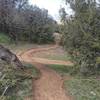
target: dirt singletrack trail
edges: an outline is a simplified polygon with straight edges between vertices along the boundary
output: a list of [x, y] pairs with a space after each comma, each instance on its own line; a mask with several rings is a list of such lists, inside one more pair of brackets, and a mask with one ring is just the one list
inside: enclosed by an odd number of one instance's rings
[[[36, 59], [38, 58], [34, 58], [33, 59], [32, 54], [36, 52], [46, 51], [52, 49], [54, 49], [58, 46], [54, 46], [52, 47], [40, 49], [32, 49], [22, 53], [19, 56], [20, 60], [22, 60], [26, 62], [32, 63], [36, 68], [40, 70], [41, 75], [39, 79], [35, 81], [33, 81], [33, 100], [71, 100], [71, 97], [65, 93], [65, 90], [63, 88], [63, 82], [64, 82], [59, 74], [58, 74], [54, 71], [48, 68], [47, 68], [45, 64], [52, 64], [50, 63], [54, 64], [52, 63], [56, 64], [54, 63], [58, 64], [62, 64], [67, 65], [67, 62], [59, 61], [48, 60], [50, 61], [46, 60], [48, 59], [41, 60], [40, 58]], [[73, 63], [69, 62], [68, 61], [68, 66], [70, 63], [70, 65]]]

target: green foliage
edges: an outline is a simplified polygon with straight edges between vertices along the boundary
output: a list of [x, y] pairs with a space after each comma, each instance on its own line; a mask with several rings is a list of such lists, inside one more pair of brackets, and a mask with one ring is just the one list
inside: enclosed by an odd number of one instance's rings
[[1, 61], [0, 64], [0, 100], [23, 100], [26, 98], [24, 97], [32, 96], [32, 77], [38, 77], [38, 73], [37, 69], [36, 69], [30, 64], [24, 63], [25, 67], [26, 65], [26, 70], [30, 71], [30, 74], [28, 74], [25, 72], [11, 65], [6, 64], [6, 63]]
[[69, 80], [66, 80], [64, 84], [65, 84], [65, 88], [66, 88], [68, 92], [68, 89], [70, 93], [74, 98], [76, 100], [100, 100], [100, 80], [94, 79], [73, 79]]
[[[30, 14], [31, 13], [30, 17], [28, 19], [30, 20], [28, 21], [29, 27], [29, 36], [28, 34], [29, 38], [29, 41], [32, 42], [32, 41], [35, 42], [40, 43], [44, 43], [53, 42], [53, 38], [52, 34], [54, 31], [55, 25], [56, 25], [54, 20], [48, 15], [48, 11], [45, 9], [41, 9], [35, 6], [33, 7], [32, 7], [28, 10], [30, 10], [30, 12], [25, 14]], [[27, 19], [27, 16], [26, 17]]]
[[33, 77], [38, 77], [39, 73], [40, 73], [39, 70], [38, 70], [31, 64], [24, 62], [23, 63], [24, 67], [25, 65], [25, 70], [28, 70], [32, 73], [30, 73], [32, 77], [33, 74]]
[[[54, 70], [58, 73], [63, 77], [64, 75], [64, 79], [66, 79], [64, 83], [64, 87], [66, 91], [67, 94], [68, 92], [70, 96], [71, 96], [76, 100], [99, 100], [100, 98], [100, 82], [99, 77], [95, 75], [93, 76], [89, 76], [87, 77], [86, 75], [86, 77], [80, 74], [77, 69], [75, 69], [76, 67], [75, 66], [71, 66], [57, 65], [48, 65], [46, 66]], [[75, 72], [76, 71], [78, 72]]]
[[65, 47], [69, 52], [77, 63], [77, 67], [78, 65], [80, 69], [79, 71], [83, 73], [85, 75], [89, 73], [92, 74], [96, 73], [100, 66], [96, 61], [99, 56], [100, 58], [100, 32], [99, 28], [100, 24], [100, 8], [94, 0], [74, 0], [76, 1], [70, 0], [66, 0], [66, 2], [70, 4], [71, 7], [75, 14], [68, 19], [67, 17], [66, 20], [63, 26], [64, 28], [64, 30], [62, 32], [64, 33], [63, 38], [63, 42]]
[[97, 56], [96, 63], [100, 64], [100, 57], [98, 57]]
[[75, 70], [75, 67], [74, 66], [70, 66], [58, 65], [48, 65], [46, 66], [54, 70], [62, 76], [70, 75], [74, 75], [78, 72], [73, 71]]
[[31, 42], [44, 43], [53, 42], [53, 39], [52, 34], [55, 30], [55, 28], [57, 24], [55, 20], [48, 14], [48, 10], [44, 9], [40, 9], [39, 7], [30, 5], [28, 2], [28, 0], [13, 0], [13, 3], [12, 0], [0, 0], [0, 32], [3, 32], [7, 34], [12, 40], [13, 42], [14, 40], [16, 44], [19, 41], [27, 41]]
[[10, 43], [10, 38], [6, 35], [4, 33], [0, 33], [0, 43]]

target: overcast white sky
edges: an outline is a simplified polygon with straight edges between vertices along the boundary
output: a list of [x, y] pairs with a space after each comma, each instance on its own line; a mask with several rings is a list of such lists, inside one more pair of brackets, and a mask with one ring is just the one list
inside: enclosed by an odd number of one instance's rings
[[38, 7], [47, 9], [50, 15], [51, 15], [55, 18], [53, 19], [59, 20], [59, 11], [60, 7], [66, 7], [66, 10], [68, 14], [71, 14], [72, 12], [69, 6], [66, 6], [64, 0], [29, 0], [30, 3], [34, 5], [37, 5]]

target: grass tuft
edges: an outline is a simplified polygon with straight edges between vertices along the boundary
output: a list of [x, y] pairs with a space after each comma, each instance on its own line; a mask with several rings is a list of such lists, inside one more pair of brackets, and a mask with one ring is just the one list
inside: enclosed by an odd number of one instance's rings
[[10, 43], [10, 38], [6, 35], [2, 33], [0, 33], [0, 43]]
[[66, 80], [64, 84], [67, 91], [69, 91], [71, 95], [75, 97], [75, 100], [100, 100], [100, 80], [94, 79], [73, 79], [71, 80]]
[[100, 100], [100, 78], [97, 79], [95, 75], [93, 76], [86, 77], [81, 75], [82, 74], [77, 73], [77, 72], [73, 74], [73, 70], [75, 70], [74, 66], [70, 67], [72, 66], [55, 65], [48, 65], [46, 66], [54, 70], [59, 74], [62, 76], [70, 76], [71, 79], [69, 79], [65, 80], [64, 85], [65, 88], [67, 92], [65, 93], [68, 93], [69, 92], [71, 96], [75, 99], [73, 100]]

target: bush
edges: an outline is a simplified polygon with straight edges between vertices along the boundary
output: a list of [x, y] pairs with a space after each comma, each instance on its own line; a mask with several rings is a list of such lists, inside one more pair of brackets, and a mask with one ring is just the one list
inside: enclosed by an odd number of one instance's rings
[[9, 37], [3, 33], [0, 33], [0, 43], [9, 43], [10, 41], [10, 37]]
[[89, 73], [90, 74], [95, 74], [98, 69], [99, 67], [100, 69], [100, 64], [98, 64], [98, 62], [97, 58], [99, 58], [100, 56], [100, 28], [99, 30], [100, 22], [100, 7], [95, 5], [97, 3], [92, 0], [88, 0], [88, 2], [85, 1], [87, 0], [74, 0], [76, 1], [70, 0], [66, 0], [70, 5], [72, 9], [75, 13], [73, 17], [72, 16], [68, 19], [69, 18], [65, 19], [64, 23], [64, 27], [65, 29], [63, 31], [64, 35], [63, 39], [64, 41], [64, 45], [70, 53], [74, 59], [77, 63], [77, 67], [78, 65], [80, 68], [80, 72], [84, 74], [85, 75]]
[[66, 80], [64, 84], [65, 84], [65, 86], [66, 90], [70, 92], [70, 93], [74, 98], [76, 100], [100, 100], [100, 80], [94, 79], [73, 79], [71, 80]]
[[8, 65], [7, 63], [0, 61], [0, 100], [2, 99], [3, 100], [3, 99], [6, 100], [24, 100], [25, 97], [32, 96], [32, 77], [37, 77], [38, 75], [38, 71], [30, 64], [25, 63], [23, 64], [27, 67], [25, 68], [30, 71], [31, 75], [26, 73], [26, 72], [23, 71], [11, 65]]

